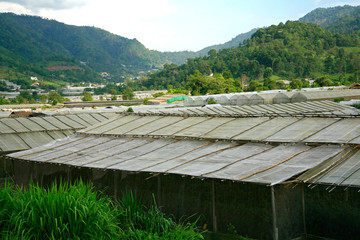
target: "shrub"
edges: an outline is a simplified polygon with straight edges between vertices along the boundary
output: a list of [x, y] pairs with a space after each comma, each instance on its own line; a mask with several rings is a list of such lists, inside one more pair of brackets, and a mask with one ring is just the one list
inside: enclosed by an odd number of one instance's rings
[[117, 225], [117, 216], [113, 210], [113, 205], [109, 199], [94, 192], [92, 185], [87, 185], [79, 181], [75, 185], [71, 185], [62, 183], [58, 185], [55, 183], [48, 189], [44, 189], [31, 183], [28, 190], [19, 188], [11, 194], [8, 187], [4, 189], [1, 194], [2, 201], [11, 201], [0, 215], [9, 217], [5, 225], [2, 218], [2, 226], [6, 226], [7, 231], [2, 231], [7, 238], [13, 239], [20, 239], [24, 238], [35, 239], [110, 239], [119, 236], [119, 228]]
[[346, 100], [342, 97], [338, 98], [336, 98], [332, 101], [336, 102], [340, 102]]
[[208, 104], [217, 104], [217, 102], [212, 98], [211, 97], [207, 103]]
[[131, 108], [133, 107], [129, 107], [126, 112], [133, 112], [135, 111]]

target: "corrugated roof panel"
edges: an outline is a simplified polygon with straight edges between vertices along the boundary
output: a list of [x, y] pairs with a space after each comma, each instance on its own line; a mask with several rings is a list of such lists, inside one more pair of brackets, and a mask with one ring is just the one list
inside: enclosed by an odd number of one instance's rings
[[207, 121], [210, 118], [204, 117], [188, 117], [190, 118], [185, 118], [181, 121], [175, 123], [167, 127], [165, 127], [149, 134], [150, 135], [158, 135], [162, 136], [164, 135], [171, 136], [180, 131], [185, 129], [203, 122]]
[[291, 158], [287, 161], [263, 172], [254, 175], [244, 180], [249, 182], [264, 183], [269, 183], [273, 185], [283, 182], [298, 174], [316, 166], [326, 160], [334, 156], [340, 152], [345, 149], [345, 147], [335, 146], [327, 146], [322, 146], [316, 147], [301, 153]]
[[38, 124], [43, 128], [50, 131], [55, 130], [59, 130], [59, 128], [53, 125], [46, 120], [47, 119], [53, 118], [51, 117], [33, 117], [29, 119], [32, 121], [33, 121]]
[[5, 152], [16, 151], [28, 149], [29, 147], [20, 137], [14, 134], [2, 134], [0, 138], [0, 147], [4, 153]]
[[[113, 112], [110, 112], [106, 113], [102, 113], [97, 115], [102, 115], [100, 116], [107, 118], [105, 119], [110, 119], [118, 116], [120, 114], [117, 114]], [[102, 120], [99, 118], [100, 121], [104, 121]]]
[[18, 136], [22, 138], [31, 148], [37, 147], [48, 143], [52, 141], [53, 139], [45, 132], [29, 132], [25, 133], [19, 133]]
[[71, 128], [80, 129], [85, 127], [87, 127], [71, 119], [68, 115], [63, 115], [65, 116], [53, 116], [63, 123], [71, 127]]
[[4, 134], [9, 133], [15, 133], [15, 131], [16, 130], [12, 129], [1, 121], [0, 122], [0, 133]]
[[[260, 153], [273, 147], [272, 146], [263, 144], [249, 143], [239, 146], [226, 144], [222, 143], [216, 143], [215, 146], [209, 146], [207, 151], [202, 153], [205, 157], [198, 154], [194, 156], [191, 154], [178, 158], [172, 161], [177, 163], [178, 165], [167, 172], [171, 173], [188, 175], [195, 176], [199, 176], [212, 173], [235, 163], [249, 157]], [[217, 145], [223, 145], [216, 148], [214, 147]], [[220, 149], [224, 149], [223, 151], [217, 152]], [[181, 164], [185, 162], [188, 162], [188, 164]], [[212, 154], [210, 153], [215, 152]]]
[[161, 119], [163, 117], [157, 116], [146, 116], [139, 118], [117, 127], [103, 133], [106, 134], [113, 134], [120, 135], [125, 134], [130, 131], [138, 128], [148, 124], [154, 121]]
[[[89, 161], [87, 156], [91, 153], [96, 153], [102, 156], [107, 148], [119, 142], [119, 141], [113, 141], [116, 139], [105, 137], [96, 137], [98, 138], [93, 138], [79, 141], [74, 148], [71, 146], [67, 149], [65, 154], [61, 155], [54, 156], [50, 159], [46, 160], [52, 163], [67, 164], [72, 165], [71, 162], [77, 162], [78, 166], [87, 161]], [[126, 140], [122, 140], [121, 142], [126, 142]]]
[[[223, 142], [218, 142], [214, 143], [206, 141], [201, 141], [195, 144], [190, 142], [186, 140], [183, 140], [179, 143], [186, 146], [188, 150], [183, 152], [177, 152], [177, 154], [171, 154], [171, 151], [168, 150], [160, 160], [152, 160], [157, 163], [144, 169], [143, 171], [154, 172], [161, 172], [166, 173], [170, 172], [180, 166], [190, 164], [195, 160], [204, 157], [208, 157], [224, 150], [232, 148], [237, 146], [237, 143]], [[182, 175], [187, 175], [190, 173], [183, 172]], [[153, 156], [151, 159], [155, 159]]]
[[200, 137], [206, 135], [206, 133], [210, 132], [223, 125], [234, 120], [233, 118], [213, 118], [206, 121], [190, 127], [180, 131], [174, 134], [175, 136]]
[[45, 120], [50, 123], [50, 124], [54, 126], [59, 130], [65, 130], [74, 128], [70, 126], [65, 124], [57, 119], [56, 117], [51, 116], [43, 118]]
[[277, 164], [279, 164], [283, 161], [310, 148], [310, 147], [303, 145], [296, 145], [292, 146], [288, 145], [281, 145], [271, 149], [254, 156], [244, 159], [220, 170], [209, 174], [204, 174], [205, 177], [235, 180], [243, 181], [259, 172], [261, 172], [268, 168], [270, 168]]
[[322, 130], [316, 134], [310, 137], [305, 140], [307, 142], [316, 142], [323, 143], [321, 142], [336, 143], [347, 143], [347, 142], [360, 136], [360, 118], [353, 118], [349, 119], [343, 119], [326, 128]]
[[30, 130], [28, 131], [42, 131], [46, 130], [37, 123], [35, 122], [37, 121], [33, 121], [32, 118], [17, 118], [15, 119], [27, 128]]
[[288, 117], [290, 118], [275, 118], [269, 121], [267, 121], [237, 136], [236, 139], [247, 140], [252, 140], [250, 141], [257, 140], [255, 141], [263, 140], [272, 135], [278, 132], [284, 128], [300, 120], [296, 118], [292, 118]]
[[38, 159], [44, 162], [61, 163], [65, 160], [62, 159], [64, 156], [68, 156], [84, 149], [90, 146], [97, 144], [103, 140], [102, 138], [98, 138], [93, 136], [89, 137], [79, 137], [71, 138], [67, 143], [66, 141], [61, 144], [55, 148], [52, 148], [47, 151], [42, 151], [38, 153], [31, 154], [29, 157], [33, 159]]
[[[156, 151], [147, 154], [139, 158], [133, 160], [126, 163], [129, 165], [135, 164], [140, 166], [139, 171], [156, 172], [164, 172], [169, 169], [172, 165], [171, 160], [187, 155], [192, 155], [194, 156], [198, 154], [198, 150], [199, 151], [214, 143], [207, 141], [185, 140], [178, 140], [173, 142], [165, 148], [159, 149]], [[140, 162], [135, 163], [138, 159]]]
[[237, 135], [238, 135], [256, 126], [257, 125], [269, 120], [268, 118], [239, 118], [224, 124], [210, 132], [209, 132], [203, 136], [206, 138], [219, 139], [237, 139]]
[[146, 135], [151, 133], [175, 123], [179, 121], [183, 120], [183, 117], [172, 117], [168, 116], [170, 117], [161, 118], [154, 121], [150, 122], [147, 124], [134, 129], [128, 132], [127, 133], [127, 134], [134, 135]]
[[126, 124], [142, 117], [135, 115], [130, 115], [128, 116], [119, 116], [116, 118], [114, 118], [107, 120], [102, 123], [100, 123], [79, 132], [85, 132], [91, 134], [102, 134], [113, 129]]
[[356, 151], [355, 154], [348, 158], [348, 159], [338, 166], [332, 169], [328, 172], [326, 174], [322, 174], [317, 180], [316, 183], [321, 184], [327, 184], [336, 186], [340, 185], [344, 185], [344, 186], [352, 184], [353, 186], [355, 185], [360, 186], [360, 179], [359, 179], [355, 176], [356, 172], [360, 171], [360, 151]]
[[0, 121], [6, 125], [10, 128], [16, 131], [17, 132], [29, 132], [29, 129], [27, 128], [23, 125], [17, 121], [15, 120], [17, 119], [11, 118], [2, 118], [4, 119], [0, 119]]
[[283, 129], [271, 136], [265, 139], [265, 141], [274, 142], [299, 142], [315, 133], [324, 128], [330, 125], [335, 123], [339, 119], [329, 118], [303, 118], [295, 123]]
[[54, 139], [59, 139], [64, 138], [68, 135], [63, 134], [62, 131], [48, 131], [47, 133]]
[[77, 116], [83, 120], [89, 125], [87, 126], [91, 126], [100, 122], [90, 114], [78, 114]]
[[127, 154], [129, 153], [136, 154], [137, 151], [140, 147], [144, 146], [146, 147], [141, 149], [145, 149], [150, 146], [154, 146], [151, 144], [155, 141], [151, 139], [133, 139], [127, 138], [127, 142], [121, 143], [112, 148], [111, 151], [106, 152], [99, 156], [95, 157], [89, 162], [84, 164], [83, 166], [95, 168], [108, 168], [129, 158], [131, 156]]
[[109, 119], [111, 118], [106, 116], [108, 115], [104, 115], [100, 113], [91, 113], [93, 114], [89, 114], [96, 119], [97, 119], [98, 122], [102, 122], [108, 119]]
[[69, 118], [74, 121], [80, 124], [84, 127], [90, 126], [90, 124], [89, 123], [85, 121], [77, 115], [71, 114], [65, 116], [68, 118]]

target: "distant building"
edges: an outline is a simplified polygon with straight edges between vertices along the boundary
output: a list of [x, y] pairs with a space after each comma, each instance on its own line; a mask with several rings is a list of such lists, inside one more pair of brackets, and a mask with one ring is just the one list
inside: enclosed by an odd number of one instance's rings
[[9, 89], [13, 90], [17, 90], [21, 88], [21, 86], [9, 81], [4, 79], [0, 79], [0, 81], [5, 82], [5, 83]]
[[38, 78], [36, 76], [32, 76], [30, 77], [32, 81], [38, 81]]

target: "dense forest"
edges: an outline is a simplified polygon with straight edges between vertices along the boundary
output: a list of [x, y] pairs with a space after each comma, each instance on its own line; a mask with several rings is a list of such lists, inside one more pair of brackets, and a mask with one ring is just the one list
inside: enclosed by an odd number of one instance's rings
[[[324, 80], [316, 82], [320, 86], [334, 81], [338, 84], [346, 84], [350, 82], [358, 82], [358, 78], [360, 63], [360, 36], [352, 32], [348, 34], [341, 34], [333, 33], [317, 25], [298, 21], [289, 21], [284, 24], [282, 23], [258, 30], [250, 39], [246, 40], [243, 46], [218, 51], [210, 50], [207, 56], [188, 60], [186, 64], [178, 66], [172, 64], [164, 66], [164, 70], [150, 75], [145, 79], [133, 83], [133, 87], [153, 89], [180, 88], [191, 90], [193, 94], [198, 94], [240, 91], [245, 89], [254, 90], [284, 88], [283, 84], [275, 80], [282, 79], [296, 80], [292, 87], [299, 87], [298, 85], [305, 84], [304, 78], [319, 78], [325, 75]], [[300, 84], [298, 80], [302, 80]]]

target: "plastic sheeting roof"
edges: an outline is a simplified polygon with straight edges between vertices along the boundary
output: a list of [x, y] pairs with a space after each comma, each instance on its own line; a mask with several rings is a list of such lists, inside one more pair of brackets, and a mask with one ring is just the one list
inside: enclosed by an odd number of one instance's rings
[[229, 117], [250, 116], [279, 116], [277, 115], [286, 116], [298, 115], [311, 116], [360, 116], [360, 111], [357, 109], [349, 106], [345, 106], [334, 102], [325, 100], [326, 101], [308, 102], [289, 103], [269, 104], [252, 105], [250, 106], [246, 105], [238, 106], [215, 106], [207, 105], [207, 107], [195, 107], [171, 109], [153, 110], [147, 110], [146, 113], [151, 113], [165, 115], [177, 115], [200, 116], [225, 116]]
[[167, 139], [102, 137], [92, 136], [72, 136], [67, 139], [58, 140], [37, 148], [11, 154], [7, 157], [25, 160], [69, 165], [79, 167], [100, 168], [106, 170], [119, 170], [135, 172], [168, 173], [205, 178], [213, 178], [273, 185], [283, 182], [330, 159], [346, 150], [349, 147], [338, 145], [326, 145], [313, 147], [302, 144], [284, 144], [276, 145], [257, 143], [240, 144], [227, 141], [210, 141]]
[[333, 187], [340, 186], [344, 186], [351, 187], [353, 186], [360, 187], [360, 157], [359, 144], [357, 146], [343, 150], [337, 155], [328, 159], [314, 168], [309, 170], [297, 178], [299, 181], [311, 184], [322, 184], [329, 185]]
[[302, 143], [328, 143], [359, 144], [360, 136], [360, 118], [311, 118], [279, 117], [275, 118], [263, 117], [251, 118], [191, 117], [186, 118], [178, 116], [150, 116], [128, 115], [120, 115], [117, 117], [77, 132], [84, 134], [127, 136], [174, 137], [179, 138], [220, 139], [228, 140], [269, 142], [290, 143], [304, 142]]
[[108, 119], [117, 115], [115, 113], [109, 114], [110, 113], [103, 114], [96, 113], [92, 114], [65, 115], [61, 116], [38, 117], [24, 118], [4, 118], [0, 119], [0, 151], [6, 152], [13, 151], [17, 151], [40, 146], [50, 142], [55, 139], [63, 138], [74, 134], [76, 130], [82, 129]]

